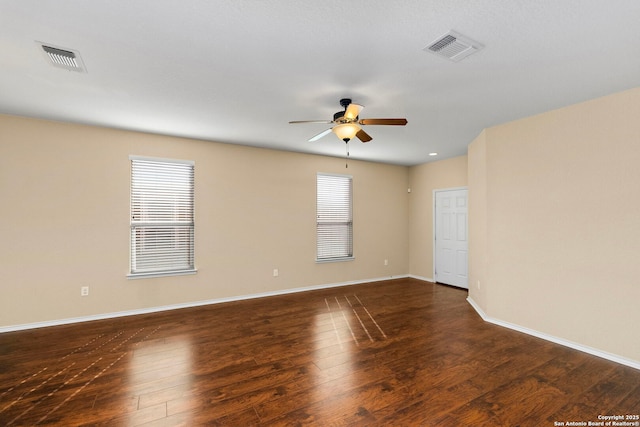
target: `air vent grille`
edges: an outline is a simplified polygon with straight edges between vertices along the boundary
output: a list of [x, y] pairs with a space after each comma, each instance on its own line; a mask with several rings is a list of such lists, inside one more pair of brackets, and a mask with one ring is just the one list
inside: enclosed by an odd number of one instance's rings
[[480, 50], [484, 47], [481, 43], [475, 41], [454, 31], [451, 31], [440, 37], [431, 43], [425, 48], [423, 50], [448, 59], [454, 62], [457, 62]]
[[429, 47], [429, 51], [430, 50], [434, 52], [438, 52], [443, 49], [449, 46], [456, 41], [456, 37], [453, 36], [449, 34], [444, 37], [440, 39]]
[[69, 70], [81, 72], [85, 72], [84, 64], [78, 52], [49, 45], [41, 44], [42, 49], [52, 65]]

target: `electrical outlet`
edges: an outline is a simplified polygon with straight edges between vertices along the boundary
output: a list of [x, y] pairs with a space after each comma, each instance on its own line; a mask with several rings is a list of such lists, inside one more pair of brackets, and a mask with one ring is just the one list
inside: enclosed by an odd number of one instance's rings
[[89, 288], [88, 286], [85, 286], [81, 287], [81, 296], [83, 296], [84, 297], [89, 295]]
[[384, 261], [384, 265], [387, 266], [388, 266], [388, 261], [386, 258]]
[[279, 271], [278, 269], [274, 269], [273, 272], [273, 277], [278, 277], [279, 275]]
[[477, 288], [480, 289], [480, 280], [477, 280]]

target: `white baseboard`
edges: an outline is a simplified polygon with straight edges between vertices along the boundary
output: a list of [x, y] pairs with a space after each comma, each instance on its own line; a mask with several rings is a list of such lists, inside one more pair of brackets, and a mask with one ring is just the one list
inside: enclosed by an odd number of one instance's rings
[[423, 281], [433, 283], [435, 283], [434, 279], [421, 276], [419, 276], [410, 274], [405, 277], [407, 277]]
[[466, 297], [469, 303], [484, 321], [542, 339], [548, 341], [583, 352], [630, 367], [640, 370], [640, 362], [603, 351], [567, 340], [514, 324], [490, 317], [479, 306], [471, 297]]
[[206, 300], [146, 308], [92, 315], [86, 316], [23, 324], [4, 326], [0, 326], [0, 333], [10, 332], [77, 323], [144, 314], [187, 308], [244, 300], [317, 290], [361, 284], [410, 277], [407, 275], [398, 275], [371, 279], [352, 281], [318, 285], [252, 294]]

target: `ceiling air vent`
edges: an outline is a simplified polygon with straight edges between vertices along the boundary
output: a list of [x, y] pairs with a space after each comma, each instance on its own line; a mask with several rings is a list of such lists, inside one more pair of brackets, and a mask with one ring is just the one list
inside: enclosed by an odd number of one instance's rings
[[457, 62], [476, 52], [484, 47], [482, 44], [458, 33], [454, 31], [450, 31], [437, 39], [422, 50], [444, 57], [454, 62]]
[[45, 55], [53, 66], [63, 68], [69, 70], [81, 72], [86, 72], [82, 59], [77, 51], [70, 50], [39, 43]]

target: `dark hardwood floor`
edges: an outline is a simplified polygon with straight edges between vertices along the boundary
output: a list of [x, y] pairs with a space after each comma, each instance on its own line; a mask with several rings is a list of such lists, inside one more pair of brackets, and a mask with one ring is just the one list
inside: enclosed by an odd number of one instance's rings
[[0, 334], [0, 426], [46, 425], [171, 426], [227, 425], [232, 426], [308, 426], [552, 426], [573, 421], [599, 421], [598, 415], [640, 415], [640, 371], [484, 322], [466, 301], [466, 291], [409, 279], [394, 280], [94, 322]]

